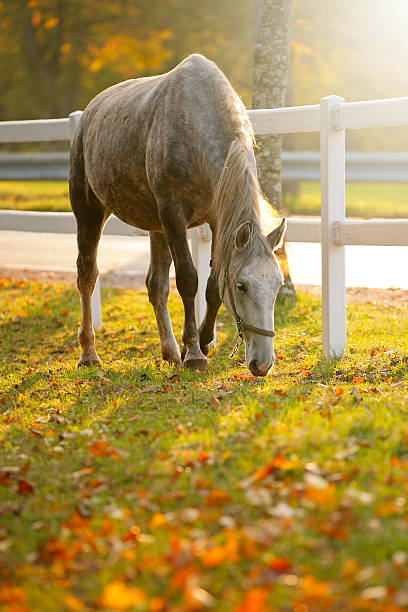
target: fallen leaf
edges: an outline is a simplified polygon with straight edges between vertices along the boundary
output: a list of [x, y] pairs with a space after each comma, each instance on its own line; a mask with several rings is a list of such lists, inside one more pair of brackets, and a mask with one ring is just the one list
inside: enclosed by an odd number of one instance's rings
[[245, 594], [242, 603], [236, 608], [235, 608], [234, 612], [267, 612], [265, 611], [273, 612], [273, 608], [266, 605], [266, 600], [269, 593], [269, 589], [262, 587], [255, 587], [248, 590]]
[[287, 572], [291, 569], [292, 565], [290, 560], [287, 558], [281, 557], [277, 557], [270, 562], [269, 567], [274, 571], [277, 573], [283, 573]]
[[106, 609], [122, 611], [137, 606], [142, 606], [145, 604], [146, 600], [145, 592], [141, 589], [136, 587], [128, 587], [122, 580], [115, 580], [105, 585], [100, 600], [101, 605]]
[[206, 504], [211, 505], [217, 506], [219, 504], [229, 501], [230, 497], [228, 493], [225, 490], [221, 489], [212, 489], [208, 494], [206, 498]]
[[169, 381], [174, 382], [179, 382], [181, 378], [180, 374], [174, 373], [176, 374], [172, 374], [168, 379]]
[[205, 551], [201, 558], [202, 563], [206, 567], [213, 567], [219, 565], [228, 559], [228, 551], [225, 547], [221, 546], [215, 546]]
[[97, 457], [110, 457], [115, 460], [118, 459], [118, 454], [116, 450], [110, 447], [109, 443], [105, 441], [96, 441], [92, 444], [87, 446], [87, 450], [93, 455]]
[[17, 485], [18, 483], [18, 493], [22, 495], [28, 495], [34, 492], [34, 486], [29, 482], [23, 479], [19, 479]]
[[234, 374], [233, 377], [238, 380], [242, 380], [249, 381], [253, 378], [251, 376], [245, 373], [237, 373], [239, 374]]

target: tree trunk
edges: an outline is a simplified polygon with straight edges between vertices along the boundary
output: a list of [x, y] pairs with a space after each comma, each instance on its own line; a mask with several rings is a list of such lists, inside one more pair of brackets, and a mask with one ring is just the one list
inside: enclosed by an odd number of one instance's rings
[[[292, 0], [257, 0], [255, 12], [255, 37], [253, 71], [253, 89], [252, 108], [275, 108], [284, 106], [290, 58], [290, 28], [292, 8]], [[268, 135], [257, 137], [259, 147], [256, 151], [257, 166], [260, 184], [265, 195], [273, 206], [282, 211], [281, 164], [282, 140], [281, 135]], [[294, 288], [290, 277], [285, 247], [284, 245], [277, 253], [285, 276], [285, 285], [280, 294], [286, 295], [295, 295]]]

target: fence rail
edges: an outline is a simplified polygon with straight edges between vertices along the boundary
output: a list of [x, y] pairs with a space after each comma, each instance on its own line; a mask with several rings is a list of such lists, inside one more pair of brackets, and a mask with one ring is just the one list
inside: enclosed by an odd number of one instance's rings
[[[46, 153], [0, 153], [0, 180], [18, 180], [67, 179], [69, 170], [69, 152], [48, 152]], [[408, 153], [379, 153], [351, 152], [346, 154], [346, 182], [408, 182]], [[304, 151], [284, 151], [282, 155], [282, 178], [283, 182], [298, 181], [320, 181], [320, 153]]]
[[[322, 247], [322, 347], [324, 356], [341, 355], [346, 347], [345, 254], [344, 246], [349, 244], [392, 245], [408, 246], [408, 219], [355, 221], [345, 219], [345, 185], [346, 175], [345, 130], [369, 127], [396, 126], [408, 125], [408, 97], [395, 99], [348, 103], [338, 96], [328, 96], [314, 106], [248, 111], [256, 134], [320, 131], [320, 169], [322, 210], [321, 219], [289, 219], [287, 240], [299, 242], [320, 242]], [[71, 140], [82, 111], [77, 110], [67, 119], [0, 123], [0, 142]], [[0, 229], [31, 231], [55, 231], [72, 233], [76, 227], [71, 213], [31, 213], [11, 211], [0, 211]], [[207, 225], [192, 231], [192, 253], [199, 275], [199, 287], [196, 303], [196, 314], [199, 322], [205, 309], [205, 285], [209, 272], [211, 236]], [[141, 235], [140, 231], [123, 224], [118, 219], [112, 218], [106, 227], [106, 233]], [[93, 295], [93, 321], [96, 328], [100, 322], [100, 296], [98, 284]]]

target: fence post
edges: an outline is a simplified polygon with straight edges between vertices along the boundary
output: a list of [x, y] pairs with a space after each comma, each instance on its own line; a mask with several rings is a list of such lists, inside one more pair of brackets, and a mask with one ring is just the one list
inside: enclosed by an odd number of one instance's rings
[[343, 98], [333, 95], [320, 99], [320, 145], [321, 167], [321, 240], [322, 262], [322, 340], [324, 357], [343, 354], [346, 348], [346, 299], [345, 276], [345, 247], [335, 245], [333, 231], [335, 222], [342, 222], [345, 218], [345, 129], [336, 129], [334, 120], [335, 108], [338, 104], [344, 102]]
[[[192, 240], [191, 244], [192, 258], [198, 274], [198, 288], [195, 300], [195, 314], [198, 327], [204, 319], [206, 309], [206, 301], [205, 296], [207, 281], [210, 273], [211, 245], [212, 238], [209, 225], [206, 224], [192, 230]], [[215, 329], [214, 332], [214, 339], [212, 344], [215, 344]]]
[[[91, 299], [92, 323], [94, 329], [96, 330], [102, 326], [101, 301], [100, 280], [98, 275]], [[73, 139], [79, 122], [82, 115], [82, 111], [78, 110], [73, 112], [69, 114], [70, 128], [70, 138], [71, 144]]]

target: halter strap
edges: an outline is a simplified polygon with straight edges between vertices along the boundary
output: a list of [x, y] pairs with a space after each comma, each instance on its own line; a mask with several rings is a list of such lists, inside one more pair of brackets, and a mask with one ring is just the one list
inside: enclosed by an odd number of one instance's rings
[[225, 287], [227, 287], [230, 301], [233, 311], [234, 317], [235, 318], [238, 332], [238, 336], [242, 339], [242, 332], [251, 332], [270, 337], [274, 337], [276, 333], [274, 330], [266, 330], [246, 323], [239, 315], [237, 311], [233, 294], [231, 284], [229, 278], [229, 267], [232, 251], [225, 268], [223, 283], [221, 292], [221, 296], [222, 302], [224, 299]]

